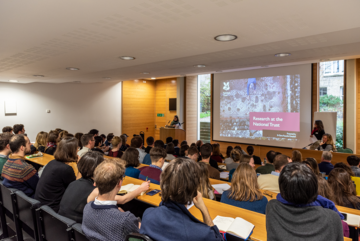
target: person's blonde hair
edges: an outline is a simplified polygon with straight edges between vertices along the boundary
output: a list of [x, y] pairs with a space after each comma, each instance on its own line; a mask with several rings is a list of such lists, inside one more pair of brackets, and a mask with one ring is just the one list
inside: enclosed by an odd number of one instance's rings
[[231, 186], [229, 196], [229, 198], [239, 201], [253, 201], [260, 200], [264, 197], [260, 190], [257, 180], [257, 176], [255, 170], [247, 163], [240, 163], [236, 169], [233, 175], [231, 182]]
[[292, 153], [292, 162], [302, 162], [302, 153], [300, 151], [296, 150], [295, 149]]
[[112, 143], [113, 148], [116, 148], [121, 142], [122, 144], [122, 139], [120, 137], [116, 136], [115, 135], [111, 141], [111, 145]]
[[240, 162], [242, 155], [242, 154], [239, 150], [235, 149], [233, 149], [230, 153], [230, 157], [232, 158], [234, 162]]
[[61, 132], [60, 133], [58, 139], [59, 142], [69, 134], [68, 131], [64, 130]]
[[202, 195], [205, 198], [209, 198], [209, 191], [213, 191], [212, 187], [210, 183], [209, 178], [208, 167], [206, 163], [202, 162], [198, 162], [197, 164], [199, 165], [200, 169], [200, 184], [198, 188], [198, 190]]
[[45, 146], [45, 147], [47, 146], [47, 142], [48, 134], [47, 132], [42, 131], [38, 133], [36, 139], [34, 146], [37, 150], [40, 146]]
[[325, 134], [323, 135], [327, 136], [327, 140], [326, 144], [328, 145], [332, 145], [333, 151], [336, 149], [333, 138], [332, 138], [331, 134]]

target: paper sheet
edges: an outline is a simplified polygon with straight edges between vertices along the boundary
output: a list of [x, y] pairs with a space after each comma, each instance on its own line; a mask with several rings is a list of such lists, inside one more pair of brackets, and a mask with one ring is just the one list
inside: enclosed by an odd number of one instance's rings
[[225, 191], [229, 189], [230, 189], [230, 185], [226, 184], [215, 184], [211, 186], [219, 193], [220, 194], [221, 194]]
[[220, 172], [220, 178], [225, 179], [227, 179], [229, 176], [229, 172]]

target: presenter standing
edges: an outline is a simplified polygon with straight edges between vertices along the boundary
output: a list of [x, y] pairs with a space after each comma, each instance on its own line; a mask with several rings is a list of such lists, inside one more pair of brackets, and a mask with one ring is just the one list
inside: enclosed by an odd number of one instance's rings
[[316, 120], [314, 124], [314, 128], [310, 136], [312, 138], [313, 136], [317, 137], [315, 138], [320, 141], [325, 133], [323, 123], [321, 120]]
[[179, 119], [177, 115], [175, 115], [173, 120], [170, 125], [174, 127], [176, 127], [176, 125], [180, 125], [180, 123]]

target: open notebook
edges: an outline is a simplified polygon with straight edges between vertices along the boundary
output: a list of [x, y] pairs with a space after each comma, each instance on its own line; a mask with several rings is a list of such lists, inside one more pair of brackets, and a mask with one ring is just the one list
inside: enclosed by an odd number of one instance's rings
[[217, 226], [219, 230], [227, 233], [241, 238], [245, 240], [247, 240], [252, 233], [253, 230], [255, 226], [251, 223], [243, 219], [238, 217], [234, 219], [235, 218], [218, 216], [213, 220], [213, 223]]
[[231, 186], [229, 184], [223, 183], [225, 184], [213, 184], [212, 187], [220, 194], [221, 194], [225, 191], [229, 189], [230, 189]]
[[135, 190], [140, 187], [140, 185], [128, 184], [127, 185], [121, 186], [120, 190], [119, 190], [118, 194], [124, 194], [129, 193]]

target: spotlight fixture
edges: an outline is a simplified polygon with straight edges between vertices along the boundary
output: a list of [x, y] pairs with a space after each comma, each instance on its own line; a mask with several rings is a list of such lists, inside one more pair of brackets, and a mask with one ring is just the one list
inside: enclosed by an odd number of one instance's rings
[[73, 67], [72, 67], [68, 67], [65, 69], [73, 71], [77, 71], [81, 69]]
[[35, 77], [46, 77], [43, 75], [32, 75]]
[[157, 78], [153, 77], [150, 79], [154, 79], [153, 80]]
[[134, 60], [135, 58], [136, 57], [126, 56], [121, 56], [120, 59], [125, 60]]
[[274, 57], [284, 57], [292, 55], [289, 53], [278, 53], [274, 55], [276, 56]]
[[9, 80], [9, 82], [14, 82], [15, 83], [19, 81], [17, 80]]
[[197, 65], [196, 65], [193, 67], [202, 68], [206, 67], [206, 65], [200, 64], [199, 64]]
[[225, 42], [230, 41], [236, 40], [237, 38], [237, 36], [236, 35], [228, 34], [221, 34], [223, 35], [219, 35], [214, 38], [217, 41]]

